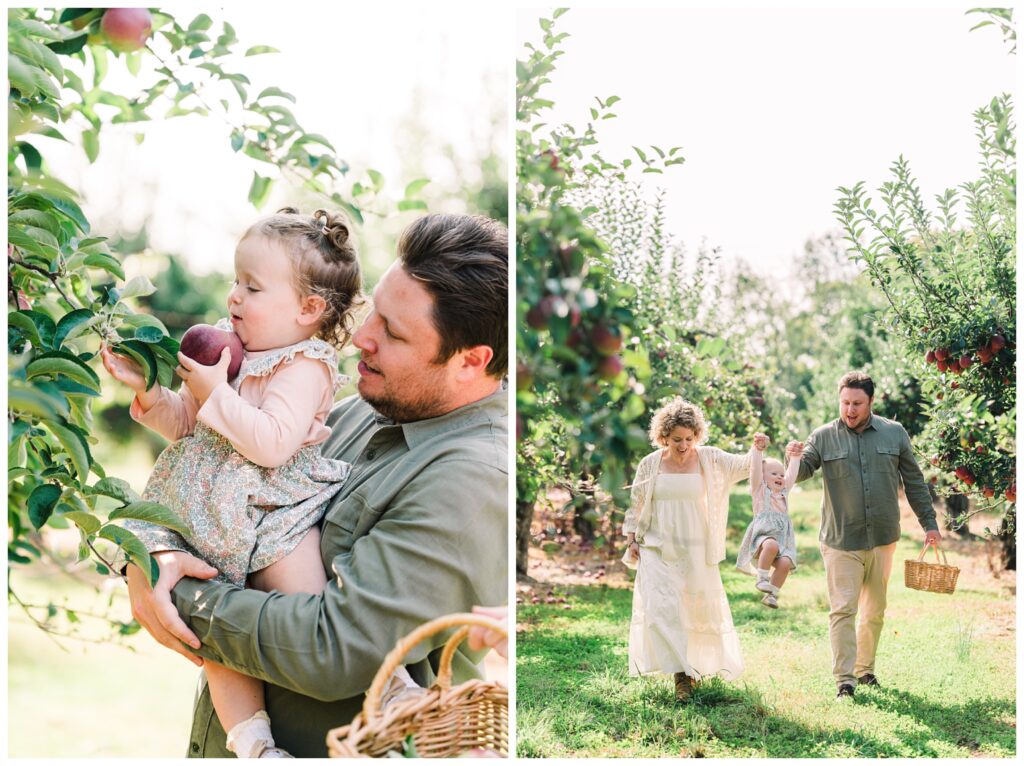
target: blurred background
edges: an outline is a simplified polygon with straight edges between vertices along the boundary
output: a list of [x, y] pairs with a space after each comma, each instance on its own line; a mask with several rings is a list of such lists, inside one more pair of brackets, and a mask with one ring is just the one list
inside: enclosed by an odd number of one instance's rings
[[[239, 41], [238, 54], [223, 63], [246, 75], [252, 94], [273, 85], [295, 96], [287, 106], [299, 124], [329, 142], [349, 167], [345, 178], [374, 190], [356, 229], [368, 292], [394, 256], [396, 240], [404, 227], [425, 211], [480, 213], [508, 222], [508, 79], [511, 61], [505, 42], [511, 27], [492, 11], [403, 8], [399, 17], [393, 9], [356, 8], [298, 2], [260, 13], [241, 5], [171, 10], [181, 23], [202, 11], [212, 18], [214, 34], [228, 21]], [[76, 566], [77, 532], [46, 528], [47, 551], [39, 563], [11, 568], [11, 586], [34, 616], [12, 604], [8, 614], [9, 757], [180, 757], [186, 750], [196, 670], [135, 630], [121, 581], [98, 578], [88, 561]], [[268, 175], [267, 166], [232, 148], [230, 119], [195, 115], [105, 126], [93, 162], [82, 152], [84, 121], [62, 127], [68, 143], [37, 137], [53, 175], [82, 194], [81, 209], [123, 263], [127, 279], [146, 274], [159, 289], [137, 305], [159, 318], [176, 338], [191, 325], [223, 317], [237, 239], [254, 220], [288, 204], [308, 213], [331, 204], [285, 175], [275, 179], [258, 211], [249, 200], [254, 174]], [[110, 384], [94, 406], [93, 455], [107, 470], [141, 491], [164, 440], [129, 420], [127, 390]], [[157, 78], [147, 57], [134, 74], [125, 57], [111, 58], [102, 87], [111, 93], [136, 94]], [[278, 51], [243, 57], [240, 52], [262, 44]], [[506, 665], [489, 661], [488, 673], [504, 674]], [[417, 205], [402, 205], [414, 183]], [[356, 362], [350, 353], [342, 366], [352, 374]], [[355, 392], [351, 383], [338, 396]]]

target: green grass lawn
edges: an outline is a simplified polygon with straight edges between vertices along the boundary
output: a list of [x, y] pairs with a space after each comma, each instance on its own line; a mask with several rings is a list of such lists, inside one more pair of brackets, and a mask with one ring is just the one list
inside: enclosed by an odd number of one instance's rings
[[[188, 746], [192, 703], [199, 670], [179, 656], [163, 648], [143, 632], [126, 638], [127, 647], [106, 641], [100, 644], [60, 638], [62, 649], [26, 617], [18, 605], [12, 603], [8, 610], [8, 757], [132, 757], [137, 758], [184, 757]], [[10, 582], [20, 597], [32, 603], [68, 603], [80, 609], [106, 612], [109, 595], [102, 595], [55, 571], [36, 566], [28, 568], [13, 567]], [[125, 588], [117, 584], [111, 614], [121, 620], [131, 620]], [[109, 637], [109, 631], [83, 616], [84, 635], [98, 639]]]
[[1015, 756], [1015, 644], [1013, 599], [985, 577], [967, 578], [966, 554], [950, 554], [950, 562], [965, 570], [953, 596], [910, 591], [903, 586], [903, 560], [918, 555], [918, 544], [905, 536], [897, 550], [885, 626], [875, 667], [883, 688], [859, 688], [854, 702], [836, 703], [827, 633], [827, 603], [823, 568], [816, 541], [820, 491], [794, 493], [792, 501], [800, 564], [783, 589], [778, 611], [762, 607], [751, 578], [734, 570], [736, 549], [750, 515], [749, 494], [733, 494], [727, 560], [720, 565], [747, 667], [741, 680], [730, 684], [714, 679], [699, 688], [689, 706], [675, 706], [669, 676], [630, 678], [627, 673], [627, 640], [632, 590], [605, 586], [566, 586], [560, 589], [571, 609], [559, 604], [520, 605], [517, 610], [517, 753], [524, 757], [1007, 757]]

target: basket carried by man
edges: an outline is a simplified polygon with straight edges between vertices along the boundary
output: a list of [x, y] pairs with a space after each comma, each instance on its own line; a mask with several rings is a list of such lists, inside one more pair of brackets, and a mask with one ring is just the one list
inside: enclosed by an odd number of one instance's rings
[[[349, 725], [330, 730], [327, 735], [328, 752], [331, 757], [346, 758], [414, 754], [421, 757], [450, 757], [467, 753], [508, 757], [508, 689], [501, 683], [474, 679], [451, 688], [452, 659], [458, 646], [468, 636], [470, 625], [481, 625], [506, 634], [506, 629], [496, 621], [480, 615], [463, 613], [440, 617], [421, 626], [400, 641], [385, 658], [366, 694], [362, 710]], [[381, 700], [384, 688], [409, 651], [426, 638], [455, 625], [461, 625], [444, 646], [435, 683], [422, 694], [397, 699], [382, 711]]]
[[[934, 545], [936, 563], [927, 562], [923, 560], [929, 544], [926, 543], [917, 559], [913, 560], [909, 559], [905, 560], [905, 583], [908, 588], [932, 592], [953, 594], [959, 574], [959, 568], [948, 564], [945, 553], [939, 549], [938, 545]], [[942, 563], [938, 563], [940, 551], [942, 558]]]

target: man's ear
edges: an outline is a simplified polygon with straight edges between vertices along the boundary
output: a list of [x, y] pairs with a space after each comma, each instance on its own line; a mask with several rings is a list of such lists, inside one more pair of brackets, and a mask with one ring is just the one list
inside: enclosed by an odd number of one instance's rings
[[326, 310], [326, 300], [321, 296], [313, 294], [303, 297], [301, 303], [300, 314], [297, 321], [300, 325], [307, 326], [318, 323]]
[[461, 383], [487, 376], [486, 368], [494, 356], [493, 349], [487, 345], [478, 345], [461, 350], [456, 354], [460, 361], [456, 377]]

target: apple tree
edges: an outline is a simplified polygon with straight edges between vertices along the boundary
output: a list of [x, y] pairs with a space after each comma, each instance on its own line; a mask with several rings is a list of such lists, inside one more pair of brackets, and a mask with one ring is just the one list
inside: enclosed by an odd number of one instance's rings
[[915, 441], [918, 449], [928, 460], [939, 491], [964, 493], [976, 501], [976, 510], [999, 511], [1006, 564], [1015, 569], [1013, 534], [1015, 516], [1016, 244], [1015, 140], [1011, 98], [1002, 94], [974, 113], [981, 156], [981, 176], [935, 196], [935, 210], [928, 209], [907, 161], [901, 156], [892, 166], [893, 179], [881, 186], [879, 206], [868, 197], [862, 183], [841, 190], [835, 209], [856, 257], [864, 262], [872, 282], [886, 298], [888, 326], [916, 363], [924, 405], [925, 426]]
[[[76, 144], [91, 163], [99, 154], [105, 127], [187, 115], [214, 116], [225, 123], [225, 147], [256, 165], [249, 200], [259, 207], [276, 177], [285, 176], [362, 221], [362, 211], [379, 203], [382, 180], [373, 171], [340, 193], [348, 168], [325, 137], [303, 130], [287, 106], [295, 97], [278, 87], [266, 87], [253, 96], [249, 79], [231, 66], [242, 58], [274, 52], [269, 46], [252, 46], [241, 54], [233, 27], [200, 14], [186, 23], [165, 12], [137, 8], [47, 9], [15, 8], [8, 15], [8, 445], [9, 563], [26, 565], [44, 556], [52, 560], [43, 532], [45, 528], [78, 530], [80, 562], [90, 558], [98, 572], [108, 574], [117, 549], [155, 579], [157, 569], [139, 540], [118, 523], [125, 518], [143, 519], [180, 530], [182, 523], [168, 508], [145, 501], [123, 480], [108, 474], [95, 458], [92, 404], [102, 392], [102, 379], [96, 372], [98, 351], [105, 345], [137, 361], [151, 385], [171, 383], [178, 345], [158, 318], [135, 308], [135, 302], [156, 289], [144, 276], [127, 279], [121, 264], [107, 244], [108, 237], [92, 229], [75, 190], [62, 181], [45, 156], [57, 141]], [[111, 67], [123, 67], [137, 78], [138, 90], [124, 95], [105, 88], [104, 80]], [[53, 604], [40, 606], [48, 615], [37, 619], [36, 605], [25, 604], [8, 584], [9, 599], [24, 606], [32, 619], [46, 629], [55, 611]], [[130, 623], [114, 625], [123, 634], [138, 628]]]
[[[544, 125], [542, 114], [554, 104], [540, 95], [563, 52], [559, 45], [568, 33], [555, 33], [555, 22], [566, 10], [561, 8], [539, 23], [544, 34], [540, 45], [527, 44], [528, 58], [517, 62], [517, 368], [517, 569], [525, 573], [527, 548], [534, 505], [544, 487], [566, 482], [575, 488], [596, 483], [620, 502], [626, 498], [627, 464], [647, 443], [642, 421], [646, 406], [644, 382], [650, 370], [646, 352], [634, 337], [635, 319], [630, 308], [636, 289], [614, 278], [608, 246], [586, 221], [591, 211], [573, 204], [572, 194], [593, 177], [623, 177], [629, 161], [608, 162], [598, 150], [595, 124], [615, 116], [611, 109], [619, 98], [598, 99], [585, 130], [579, 131], [568, 125], [553, 129]], [[652, 173], [682, 161], [673, 150], [643, 163]]]

